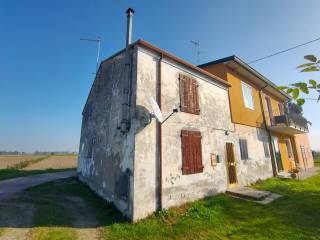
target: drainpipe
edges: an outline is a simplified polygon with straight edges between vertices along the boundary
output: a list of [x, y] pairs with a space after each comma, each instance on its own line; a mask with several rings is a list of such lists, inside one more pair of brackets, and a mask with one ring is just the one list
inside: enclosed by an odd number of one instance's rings
[[266, 116], [265, 115], [265, 111], [262, 98], [262, 90], [269, 86], [268, 85], [268, 84], [266, 85], [260, 89], [259, 88], [259, 93], [260, 103], [262, 110], [263, 120], [265, 128], [266, 132], [267, 131], [269, 143], [269, 147], [271, 158], [272, 168], [274, 177], [275, 176], [277, 176], [276, 165], [274, 155], [275, 157], [275, 154], [273, 148], [272, 141], [272, 137], [270, 131], [267, 126]]
[[[162, 139], [162, 124], [158, 122], [157, 123], [158, 138], [159, 154], [159, 199], [159, 210], [162, 210], [163, 208], [163, 203], [162, 184]], [[158, 63], [158, 78], [157, 90], [158, 88], [157, 95], [157, 100], [160, 110], [162, 110], [161, 94], [161, 90], [162, 72], [162, 64], [163, 54], [161, 54]]]

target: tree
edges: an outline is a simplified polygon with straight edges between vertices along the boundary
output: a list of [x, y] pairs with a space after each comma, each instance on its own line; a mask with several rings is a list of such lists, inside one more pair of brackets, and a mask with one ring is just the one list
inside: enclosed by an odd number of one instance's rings
[[[288, 86], [279, 86], [278, 89], [284, 91], [294, 99], [298, 105], [302, 106], [305, 102], [305, 98], [300, 97], [300, 93], [302, 92], [308, 95], [310, 92], [310, 90], [315, 90], [319, 95], [317, 102], [319, 102], [320, 100], [320, 84], [318, 84], [316, 80], [312, 79], [311, 79], [307, 82], [299, 82], [291, 84]], [[302, 64], [297, 67], [302, 72], [311, 72], [320, 71], [320, 60], [318, 60], [316, 56], [312, 55], [307, 55], [303, 57], [308, 61], [306, 63]]]

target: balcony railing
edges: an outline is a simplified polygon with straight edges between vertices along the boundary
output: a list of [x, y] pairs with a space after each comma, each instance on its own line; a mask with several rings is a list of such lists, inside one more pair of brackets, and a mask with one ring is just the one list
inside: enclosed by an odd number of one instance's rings
[[273, 127], [274, 126], [285, 126], [290, 127], [303, 132], [308, 132], [308, 126], [309, 122], [302, 115], [290, 110], [286, 109], [282, 112], [278, 110], [274, 110], [271, 115], [268, 111], [266, 115], [268, 116], [269, 120], [269, 126]]

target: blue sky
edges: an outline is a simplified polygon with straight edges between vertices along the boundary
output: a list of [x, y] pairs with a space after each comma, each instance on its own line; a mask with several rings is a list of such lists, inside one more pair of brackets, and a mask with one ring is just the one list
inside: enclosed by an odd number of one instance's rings
[[[205, 1], [154, 1], [58, 0], [54, 1], [44, 0], [1, 0], [0, 6], [0, 150], [19, 150], [23, 151], [46, 150], [50, 151], [59, 150], [77, 151], [79, 142], [81, 123], [81, 112], [93, 80], [92, 72], [95, 68], [96, 47], [95, 43], [81, 42], [79, 38], [101, 36], [103, 40], [101, 52], [102, 60], [125, 46], [126, 19], [125, 10], [130, 6], [136, 10], [133, 25], [133, 41], [142, 38], [192, 63], [196, 63], [196, 53], [189, 40], [199, 40], [201, 53], [200, 58], [201, 63], [235, 54], [239, 55], [243, 60], [248, 61], [285, 49], [320, 36], [319, 23], [320, 0], [285, 0], [253, 1], [249, 0]], [[312, 53], [320, 55], [320, 41], [274, 57], [251, 65], [277, 84], [283, 85], [293, 81], [300, 81], [312, 78], [320, 80], [320, 74], [299, 73], [296, 66], [304, 62], [303, 56]], [[312, 144], [315, 149], [320, 149], [320, 105], [310, 100], [304, 107], [305, 116], [313, 123], [310, 131]]]

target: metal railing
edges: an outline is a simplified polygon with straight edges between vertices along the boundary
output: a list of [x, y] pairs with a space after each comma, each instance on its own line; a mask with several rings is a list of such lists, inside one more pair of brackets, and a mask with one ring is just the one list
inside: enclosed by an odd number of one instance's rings
[[297, 128], [298, 128], [303, 131], [308, 131], [308, 123], [309, 123], [302, 115], [290, 110], [286, 109], [283, 110], [285, 111], [281, 112], [279, 111], [281, 110], [273, 110], [271, 115], [268, 110], [266, 115], [269, 120], [269, 125], [271, 126], [275, 126], [283, 124], [283, 125], [290, 126]]

